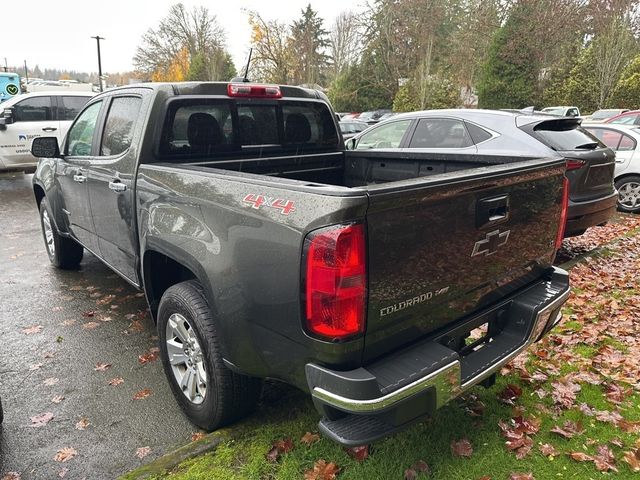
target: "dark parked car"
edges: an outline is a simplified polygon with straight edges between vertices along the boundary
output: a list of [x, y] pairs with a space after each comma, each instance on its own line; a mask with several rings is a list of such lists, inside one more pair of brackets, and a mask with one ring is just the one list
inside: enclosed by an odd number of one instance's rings
[[[565, 237], [579, 235], [589, 227], [605, 223], [615, 211], [617, 195], [613, 185], [615, 158], [614, 153], [591, 134], [581, 127], [579, 119], [518, 111], [468, 110], [435, 110], [402, 114], [375, 126], [349, 140], [346, 145], [348, 149], [363, 150], [374, 149], [388, 152], [401, 150], [409, 156], [428, 152], [457, 153], [470, 159], [479, 154], [500, 162], [507, 156], [517, 156], [521, 158], [560, 156], [566, 158], [567, 168], [566, 175], [570, 182], [569, 207]], [[452, 171], [456, 166], [442, 164], [431, 168], [438, 168], [445, 172]]]
[[[288, 86], [189, 82], [182, 84], [145, 84], [109, 90], [91, 100], [72, 125], [61, 149], [55, 137], [35, 138], [32, 151], [41, 158], [33, 182], [49, 261], [61, 268], [78, 267], [86, 248], [145, 294], [158, 329], [160, 355], [174, 396], [191, 421], [208, 430], [233, 422], [255, 408], [263, 378], [277, 378], [308, 392], [322, 417], [319, 431], [344, 445], [363, 445], [392, 433], [424, 418], [477, 383], [490, 386], [503, 365], [551, 330], [562, 317], [561, 308], [569, 294], [568, 273], [552, 266], [563, 233], [568, 191], [563, 158], [541, 146], [528, 157], [503, 151], [501, 155], [477, 155], [475, 144], [499, 134], [458, 122], [452, 128], [474, 138], [467, 151], [449, 155], [436, 151], [346, 151], [329, 103], [321, 92]], [[407, 119], [388, 124], [402, 136], [418, 121]], [[466, 340], [479, 325], [489, 325], [487, 334], [471, 343]], [[524, 140], [541, 145], [522, 131]]]
[[339, 127], [342, 134], [344, 140], [347, 140], [357, 134], [367, 129], [369, 125], [363, 122], [351, 121], [339, 121]]

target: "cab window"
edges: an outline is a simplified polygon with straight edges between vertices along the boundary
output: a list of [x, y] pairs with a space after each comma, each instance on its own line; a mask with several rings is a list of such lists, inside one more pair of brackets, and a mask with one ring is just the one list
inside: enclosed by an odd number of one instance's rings
[[102, 105], [102, 101], [98, 101], [85, 109], [76, 120], [69, 131], [67, 139], [65, 154], [72, 156], [87, 156], [91, 155], [93, 139], [97, 121], [100, 111]]
[[142, 101], [140, 97], [117, 97], [112, 100], [107, 116], [102, 139], [100, 153], [101, 156], [107, 156], [118, 155], [124, 152], [130, 147], [136, 120], [138, 117]]
[[411, 140], [410, 148], [465, 148], [473, 145], [471, 138], [463, 122], [459, 120], [449, 119], [433, 119], [429, 118], [420, 120]]
[[17, 103], [13, 106], [15, 122], [27, 122], [48, 121], [53, 120], [53, 115], [52, 100], [50, 96], [43, 96], [39, 97], [34, 97], [26, 99]]
[[378, 127], [361, 136], [355, 150], [360, 150], [380, 148], [399, 148], [401, 142], [407, 130], [413, 121], [409, 119], [385, 124]]

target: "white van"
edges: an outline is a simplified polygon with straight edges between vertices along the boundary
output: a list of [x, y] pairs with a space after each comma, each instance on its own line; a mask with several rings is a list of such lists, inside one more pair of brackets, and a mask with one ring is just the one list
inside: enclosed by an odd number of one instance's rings
[[61, 143], [74, 118], [93, 95], [89, 92], [46, 92], [30, 93], [16, 96], [0, 104], [0, 171], [16, 170], [33, 171], [37, 164], [37, 158], [33, 157], [30, 152], [32, 140], [39, 136], [56, 136]]

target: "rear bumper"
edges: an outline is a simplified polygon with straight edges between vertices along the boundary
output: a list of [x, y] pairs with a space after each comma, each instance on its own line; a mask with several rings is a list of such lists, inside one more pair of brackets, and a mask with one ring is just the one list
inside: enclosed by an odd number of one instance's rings
[[618, 196], [617, 190], [606, 197], [583, 202], [576, 202], [570, 201], [568, 209], [568, 218], [565, 233], [565, 237], [581, 234], [586, 229], [593, 226], [599, 225], [605, 222], [615, 213]]
[[[504, 365], [555, 326], [561, 318], [561, 308], [569, 295], [568, 273], [553, 267], [546, 278], [472, 318], [466, 319], [429, 339], [378, 360], [370, 365], [350, 371], [335, 371], [313, 364], [306, 364], [306, 375], [314, 403], [323, 416], [319, 426], [324, 435], [341, 444], [350, 446], [366, 444], [413, 424], [468, 389], [494, 374]], [[460, 349], [459, 339], [482, 324], [488, 324], [490, 341], [486, 341], [480, 349]]]

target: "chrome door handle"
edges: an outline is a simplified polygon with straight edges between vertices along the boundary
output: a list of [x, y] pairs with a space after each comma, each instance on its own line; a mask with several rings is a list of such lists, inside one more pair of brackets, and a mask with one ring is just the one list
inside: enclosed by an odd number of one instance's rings
[[126, 191], [127, 187], [125, 184], [120, 181], [110, 181], [108, 185], [110, 190], [114, 191], [115, 192], [122, 192]]
[[42, 128], [43, 131], [48, 132], [53, 132], [57, 130], [57, 128], [53, 127], [46, 127]]
[[73, 176], [73, 180], [76, 182], [80, 183], [84, 183], [86, 180], [86, 176], [85, 176], [81, 174], [77, 174]]

